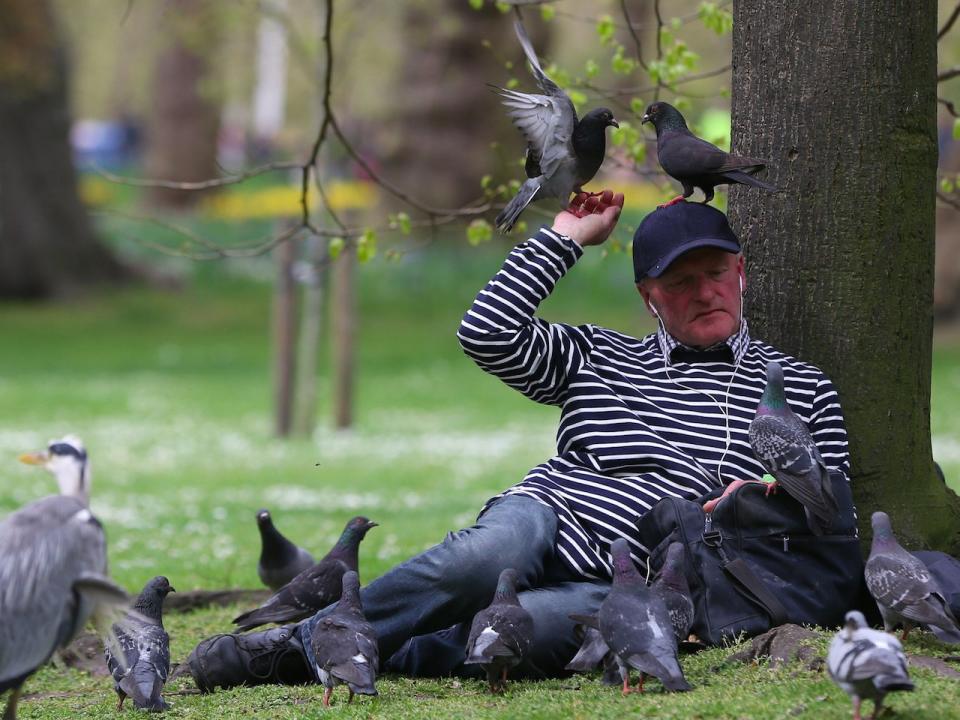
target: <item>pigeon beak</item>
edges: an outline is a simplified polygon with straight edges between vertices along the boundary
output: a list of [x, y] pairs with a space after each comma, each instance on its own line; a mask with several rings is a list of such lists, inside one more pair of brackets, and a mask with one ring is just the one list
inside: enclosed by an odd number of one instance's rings
[[378, 526], [378, 523], [371, 521], [370, 520], [367, 524], [366, 529], [370, 529], [374, 527]]
[[170, 586], [168, 592], [176, 592], [176, 589], [172, 586]]
[[23, 454], [18, 457], [19, 461], [26, 464], [35, 465], [44, 465], [48, 462], [49, 458], [48, 454], [45, 452], [38, 452], [34, 453], [29, 453]]
[[641, 120], [641, 124], [648, 123], [646, 122], [651, 122], [651, 118], [650, 115], [645, 113], [642, 117]]
[[609, 126], [612, 126], [616, 128], [620, 128], [618, 122], [614, 119], [612, 117], [608, 123]]

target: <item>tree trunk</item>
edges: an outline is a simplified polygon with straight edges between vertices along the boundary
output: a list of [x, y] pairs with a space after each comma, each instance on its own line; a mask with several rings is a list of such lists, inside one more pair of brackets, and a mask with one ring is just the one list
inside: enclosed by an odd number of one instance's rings
[[785, 191], [775, 195], [737, 187], [730, 195], [731, 220], [744, 241], [748, 267], [748, 311], [753, 334], [823, 368], [840, 392], [850, 438], [854, 492], [864, 539], [870, 537], [870, 513], [881, 508], [891, 514], [896, 532], [906, 544], [960, 551], [960, 502], [935, 476], [931, 457], [930, 404], [936, 143], [936, 0], [865, 0], [855, 3], [838, 0], [739, 0], [734, 3], [733, 72], [733, 148], [736, 153], [770, 159], [769, 179]]
[[[217, 138], [219, 130], [219, 105], [213, 96], [209, 80], [210, 60], [217, 43], [217, 25], [214, 5], [208, 0], [170, 0], [161, 16], [160, 31], [166, 42], [157, 59], [153, 82], [153, 103], [146, 133], [146, 175], [154, 179], [182, 182], [195, 182], [217, 177]], [[186, 207], [195, 204], [203, 196], [201, 192], [164, 188], [152, 188], [149, 193], [150, 203], [165, 207]]]
[[0, 0], [0, 299], [33, 299], [69, 295], [82, 288], [125, 279], [127, 272], [95, 236], [79, 197], [69, 141], [70, 119], [68, 104], [67, 63], [56, 20], [48, 3], [40, 0]]

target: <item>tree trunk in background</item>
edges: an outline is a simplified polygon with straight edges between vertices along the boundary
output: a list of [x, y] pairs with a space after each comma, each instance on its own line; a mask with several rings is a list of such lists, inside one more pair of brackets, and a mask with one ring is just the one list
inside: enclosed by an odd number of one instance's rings
[[930, 411], [935, 176], [937, 159], [935, 94], [937, 11], [936, 0], [865, 0], [855, 3], [832, 0], [740, 0], [734, 4], [733, 71], [733, 150], [741, 154], [771, 159], [770, 180], [786, 192], [774, 195], [738, 188], [730, 193], [731, 220], [743, 239], [748, 263], [748, 310], [753, 334], [821, 367], [834, 382], [840, 394], [850, 436], [854, 491], [864, 540], [870, 536], [870, 513], [882, 508], [891, 514], [895, 531], [908, 546], [925, 545], [960, 552], [960, 502], [935, 476], [931, 458]]
[[[153, 105], [148, 121], [146, 137], [146, 174], [149, 178], [182, 182], [200, 181], [217, 176], [217, 138], [219, 130], [220, 109], [208, 80], [211, 59], [217, 45], [217, 21], [215, 4], [208, 0], [168, 0], [158, 29], [164, 44], [157, 57], [153, 83]], [[200, 192], [160, 188], [152, 188], [148, 195], [152, 204], [165, 207], [187, 207], [196, 203], [202, 196]]]
[[[523, 54], [512, 30], [513, 13], [505, 14], [488, 5], [481, 11], [474, 11], [466, 1], [424, 0], [407, 3], [401, 36], [407, 50], [390, 123], [384, 123], [384, 161], [386, 176], [424, 202], [438, 207], [456, 207], [482, 196], [480, 178], [496, 169], [498, 157], [512, 164], [514, 171], [507, 176], [523, 179], [521, 164], [526, 146], [522, 136], [512, 125], [504, 109], [486, 83], [505, 84], [509, 76], [503, 62], [511, 60], [522, 90], [535, 91], [535, 83], [522, 61]], [[538, 52], [543, 52], [538, 14], [535, 8], [524, 13], [526, 24]], [[482, 46], [485, 39], [491, 41], [493, 49]], [[490, 143], [497, 141], [501, 149], [492, 149]]]
[[56, 20], [48, 3], [40, 0], [0, 0], [0, 299], [37, 299], [70, 294], [84, 287], [123, 280], [128, 273], [95, 236], [79, 196], [69, 140], [70, 122], [68, 99], [67, 63]]

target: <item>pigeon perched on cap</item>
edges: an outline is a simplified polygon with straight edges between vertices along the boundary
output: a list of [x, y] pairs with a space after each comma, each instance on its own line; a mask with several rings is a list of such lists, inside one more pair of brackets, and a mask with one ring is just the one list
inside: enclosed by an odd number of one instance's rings
[[261, 552], [257, 568], [259, 579], [272, 590], [277, 591], [301, 572], [315, 564], [315, 560], [310, 553], [296, 545], [279, 532], [273, 523], [270, 511], [262, 509], [255, 514], [261, 539]]
[[615, 656], [623, 684], [622, 691], [625, 696], [630, 692], [630, 668], [640, 671], [637, 691], [642, 692], [646, 675], [656, 676], [669, 691], [684, 691], [692, 689], [684, 677], [677, 656], [677, 643], [669, 613], [662, 600], [650, 592], [632, 561], [627, 541], [619, 537], [611, 546], [614, 570], [613, 583], [598, 612], [599, 628], [603, 638]]
[[735, 156], [696, 136], [689, 130], [681, 113], [669, 103], [658, 101], [649, 105], [641, 119], [641, 123], [651, 122], [656, 129], [658, 161], [666, 173], [681, 183], [684, 193], [670, 202], [675, 202], [692, 196], [694, 187], [700, 187], [705, 196], [704, 203], [710, 202], [714, 196], [714, 187], [721, 184], [744, 184], [760, 188], [769, 192], [779, 192], [778, 188], [754, 178], [753, 174], [764, 168], [768, 161], [745, 157]]
[[[42, 498], [12, 513], [0, 522], [0, 693], [11, 690], [3, 720], [14, 720], [22, 684], [59, 649], [66, 647], [91, 617], [102, 631], [108, 634], [111, 619], [128, 601], [127, 594], [107, 577], [106, 539], [101, 525], [88, 509], [80, 472], [71, 474], [68, 486], [60, 485], [67, 494]], [[69, 455], [84, 457], [74, 467], [86, 468], [86, 453], [72, 443]], [[52, 442], [47, 460], [62, 455]]]
[[268, 623], [285, 623], [298, 621], [311, 616], [340, 598], [342, 577], [346, 571], [358, 571], [358, 548], [366, 533], [378, 524], [362, 516], [356, 516], [347, 523], [338, 541], [323, 559], [299, 574], [263, 603], [260, 607], [240, 615], [233, 620], [243, 631]]
[[134, 603], [132, 609], [122, 621], [113, 625], [113, 630], [116, 640], [115, 647], [120, 650], [122, 657], [115, 655], [110, 643], [105, 644], [104, 654], [106, 662], [115, 682], [115, 690], [118, 696], [117, 711], [121, 710], [127, 696], [133, 697], [134, 708], [158, 712], [168, 709], [168, 705], [160, 694], [167, 680], [170, 668], [169, 636], [163, 627], [162, 616], [162, 605], [167, 594], [175, 591], [165, 576], [156, 576], [148, 582]]
[[351, 570], [343, 573], [341, 596], [335, 608], [314, 625], [310, 640], [316, 663], [315, 670], [320, 682], [326, 687], [323, 696], [323, 706], [329, 706], [333, 688], [340, 684], [347, 684], [349, 691], [348, 703], [352, 702], [354, 694], [377, 695], [375, 683], [379, 662], [379, 654], [376, 635], [372, 626], [364, 616], [359, 595], [359, 581], [357, 573]]
[[493, 600], [489, 606], [479, 611], [473, 619], [467, 643], [465, 664], [480, 664], [486, 672], [491, 693], [502, 693], [505, 687], [508, 669], [520, 663], [529, 650], [533, 640], [534, 622], [531, 614], [520, 605], [516, 591], [516, 571], [510, 567], [501, 571]]
[[891, 635], [869, 628], [863, 615], [858, 611], [849, 611], [845, 617], [846, 623], [830, 643], [827, 658], [827, 670], [834, 682], [852, 698], [855, 720], [861, 720], [861, 703], [863, 699], [872, 699], [874, 703], [874, 718], [879, 716], [884, 696], [890, 691], [912, 691], [915, 687], [908, 674], [906, 657], [899, 641]]
[[814, 534], [821, 535], [830, 529], [839, 512], [839, 506], [833, 494], [829, 473], [806, 424], [790, 409], [785, 396], [783, 369], [776, 361], [769, 361], [766, 370], [767, 382], [754, 417], [749, 427], [750, 446], [758, 459], [775, 480], [767, 489], [768, 494], [781, 485], [788, 494], [804, 506], [808, 525]]
[[595, 108], [579, 119], [570, 97], [544, 73], [522, 23], [518, 19], [515, 23], [515, 30], [538, 86], [543, 94], [533, 94], [495, 87], [514, 122], [527, 140], [525, 171], [527, 179], [514, 197], [497, 216], [495, 223], [500, 232], [509, 232], [529, 202], [550, 198], [559, 199], [561, 209], [566, 208], [572, 194], [592, 179], [602, 164], [606, 149], [605, 129], [609, 126], [620, 127], [608, 108]]
[[904, 640], [912, 626], [919, 625], [926, 627], [941, 641], [953, 644], [960, 643], [960, 627], [936, 581], [932, 576], [924, 563], [901, 547], [893, 533], [888, 514], [877, 511], [871, 517], [873, 536], [870, 554], [865, 565], [864, 575], [869, 592], [876, 601], [884, 622], [885, 630], [890, 631], [898, 624], [902, 624]]

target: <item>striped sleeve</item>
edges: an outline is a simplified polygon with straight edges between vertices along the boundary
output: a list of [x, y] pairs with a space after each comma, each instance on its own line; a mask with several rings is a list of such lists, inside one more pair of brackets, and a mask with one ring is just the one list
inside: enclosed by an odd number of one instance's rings
[[841, 471], [849, 482], [851, 469], [847, 434], [838, 394], [831, 381], [822, 375], [818, 382], [811, 415], [810, 432], [828, 469]]
[[553, 290], [556, 284], [581, 256], [584, 251], [574, 242], [543, 226], [535, 236], [515, 247], [509, 254], [500, 270], [480, 292], [463, 318], [458, 334], [461, 347], [480, 367], [537, 402], [553, 405], [563, 404], [567, 394], [568, 379], [582, 364], [592, 344], [593, 326], [574, 326], [558, 323], [549, 323], [533, 316], [540, 304]]

